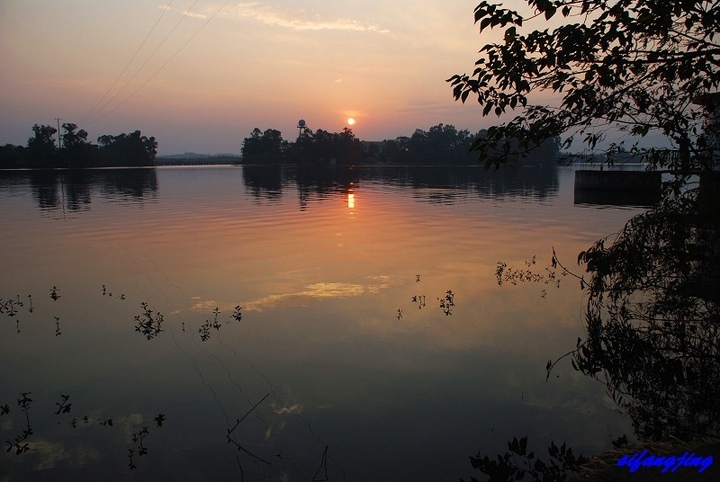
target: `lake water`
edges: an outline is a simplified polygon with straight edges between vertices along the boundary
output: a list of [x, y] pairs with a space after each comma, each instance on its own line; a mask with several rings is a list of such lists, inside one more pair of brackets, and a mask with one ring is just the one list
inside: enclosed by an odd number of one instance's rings
[[506, 169], [491, 175], [479, 168], [331, 167], [305, 172], [289, 167], [222, 167], [0, 172], [1, 245], [0, 384], [0, 423], [0, 480], [213, 480], [454, 481], [474, 475], [468, 457], [481, 450], [492, 455], [506, 452], [508, 439], [528, 435], [530, 448], [545, 455], [548, 441], [565, 442], [587, 455], [610, 447], [610, 440], [632, 431], [599, 384], [573, 371], [567, 358], [546, 382], [545, 364], [572, 349], [583, 332], [583, 300], [578, 281], [564, 277], [560, 288], [534, 283], [497, 286], [495, 271], [499, 260], [520, 269], [536, 255], [538, 273], [549, 264], [553, 246], [566, 265], [574, 267], [577, 254], [599, 238], [617, 231], [639, 209], [574, 203], [572, 169]]

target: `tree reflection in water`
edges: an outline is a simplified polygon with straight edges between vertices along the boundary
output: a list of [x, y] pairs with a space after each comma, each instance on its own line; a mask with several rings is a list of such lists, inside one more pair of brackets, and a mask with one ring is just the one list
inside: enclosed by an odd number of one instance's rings
[[[717, 449], [718, 445], [706, 445], [720, 435], [720, 270], [720, 200], [716, 191], [717, 179], [715, 173], [704, 173], [700, 187], [666, 193], [659, 205], [632, 218], [619, 233], [602, 239], [578, 256], [578, 264], [586, 266], [586, 273], [581, 275], [564, 266], [553, 251], [551, 266], [541, 273], [535, 269], [535, 259], [518, 269], [499, 262], [496, 273], [498, 283], [533, 282], [560, 287], [562, 276], [570, 275], [578, 278], [587, 298], [585, 312], [587, 339], [578, 339], [576, 348], [546, 365], [548, 379], [556, 364], [570, 355], [573, 368], [605, 384], [608, 393], [619, 407], [630, 416], [636, 436], [643, 443], [663, 443], [669, 454], [676, 448], [691, 449], [695, 445]], [[550, 465], [526, 453], [524, 437], [520, 446], [516, 440], [508, 444], [510, 451], [495, 461], [481, 454], [471, 458], [473, 467], [497, 480], [508, 480], [529, 474], [536, 479], [540, 474], [553, 480], [565, 480], [571, 472], [577, 472], [585, 459], [572, 456], [559, 465], [552, 462], [558, 453], [550, 447]], [[628, 445], [628, 439], [624, 435], [612, 443], [619, 449]], [[512, 454], [524, 457], [524, 462], [517, 464]]]
[[645, 439], [657, 439], [671, 435], [682, 438], [717, 433], [720, 429], [720, 324], [720, 214], [717, 201], [701, 196], [696, 188], [678, 196], [667, 197], [659, 206], [630, 220], [609, 247], [601, 240], [579, 256], [579, 262], [584, 263], [590, 276], [586, 286], [588, 298], [586, 311], [587, 337], [573, 352], [573, 364], [580, 371], [604, 382], [610, 395], [631, 417], [638, 436]]

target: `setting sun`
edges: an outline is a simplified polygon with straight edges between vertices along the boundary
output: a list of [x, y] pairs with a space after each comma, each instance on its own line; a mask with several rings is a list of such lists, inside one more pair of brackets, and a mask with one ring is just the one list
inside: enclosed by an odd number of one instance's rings
[[354, 120], [356, 119], [352, 118], [353, 117], [347, 119], [347, 124], [352, 126], [353, 125], [354, 125], [356, 121]]

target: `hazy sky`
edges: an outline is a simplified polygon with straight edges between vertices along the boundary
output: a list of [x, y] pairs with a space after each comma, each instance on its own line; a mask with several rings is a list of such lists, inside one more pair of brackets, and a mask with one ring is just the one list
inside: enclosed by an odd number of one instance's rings
[[447, 77], [472, 70], [479, 48], [491, 38], [480, 36], [472, 18], [476, 0], [343, 0], [265, 1], [185, 0], [0, 0], [0, 142], [25, 145], [34, 123], [55, 125], [57, 117], [86, 129], [93, 143], [101, 135], [139, 130], [158, 139], [159, 154], [239, 152], [242, 141], [255, 127], [280, 129], [285, 139], [295, 139], [298, 118], [306, 119], [309, 128], [340, 132], [352, 116], [356, 121], [352, 131], [362, 140], [379, 140], [412, 134], [415, 128], [426, 129], [441, 122], [474, 132], [498, 120], [481, 117], [477, 102], [455, 103]]

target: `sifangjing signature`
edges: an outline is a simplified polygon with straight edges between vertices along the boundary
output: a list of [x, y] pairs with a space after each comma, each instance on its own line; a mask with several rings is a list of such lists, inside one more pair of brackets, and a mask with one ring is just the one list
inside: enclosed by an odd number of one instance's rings
[[616, 464], [621, 467], [625, 466], [628, 467], [631, 473], [636, 471], [641, 467], [662, 467], [661, 473], [665, 473], [668, 471], [675, 472], [681, 467], [698, 467], [698, 473], [705, 471], [713, 462], [713, 456], [697, 456], [693, 453], [686, 452], [681, 456], [661, 456], [650, 454], [649, 455], [647, 449], [640, 453], [636, 453], [631, 456], [625, 455]]

